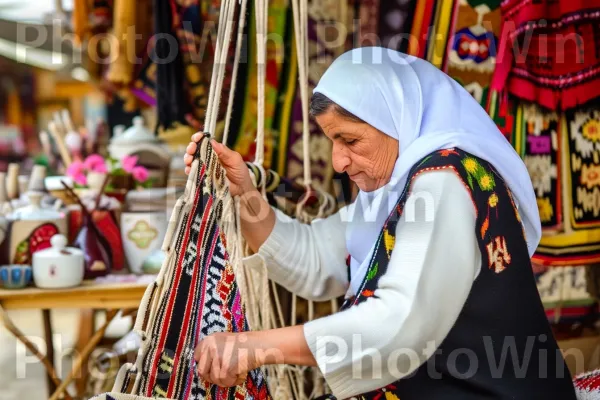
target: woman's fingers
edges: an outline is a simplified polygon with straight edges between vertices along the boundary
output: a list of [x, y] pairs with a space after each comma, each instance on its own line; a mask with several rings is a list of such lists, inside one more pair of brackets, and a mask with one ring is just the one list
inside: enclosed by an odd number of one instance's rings
[[212, 362], [212, 358], [209, 351], [203, 351], [199, 353], [199, 358], [197, 361], [197, 372], [200, 377], [205, 380], [209, 380], [211, 370]]
[[197, 143], [193, 142], [190, 142], [187, 147], [186, 149], [186, 153], [193, 156], [195, 154], [197, 147]]
[[190, 166], [186, 166], [185, 169], [185, 174], [188, 175], [189, 175], [190, 171], [191, 171], [191, 167]]
[[202, 132], [198, 132], [198, 133], [193, 134], [191, 138], [192, 140], [192, 142], [199, 142], [202, 138], [204, 134]]
[[230, 167], [235, 166], [239, 163], [243, 163], [241, 156], [236, 152], [230, 149], [224, 145], [213, 140], [212, 139], [211, 143], [214, 150], [222, 164], [226, 167]]
[[[213, 353], [212, 357], [212, 361], [210, 371], [209, 378], [208, 378], [211, 383], [216, 384], [220, 386], [221, 380], [224, 378], [222, 369], [220, 367], [220, 363], [217, 355]], [[215, 348], [215, 352], [216, 354], [216, 350]]]

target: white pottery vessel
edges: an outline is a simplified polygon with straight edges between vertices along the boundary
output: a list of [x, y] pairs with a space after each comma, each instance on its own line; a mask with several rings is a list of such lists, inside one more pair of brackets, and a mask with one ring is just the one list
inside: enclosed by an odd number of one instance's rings
[[137, 274], [143, 273], [142, 266], [145, 259], [153, 252], [161, 247], [165, 236], [168, 222], [166, 213], [163, 211], [158, 212], [125, 212], [121, 214], [121, 234], [125, 254], [130, 271]]
[[63, 235], [58, 234], [51, 238], [51, 243], [52, 247], [33, 254], [33, 278], [36, 286], [42, 288], [66, 288], [78, 286], [82, 283], [84, 276], [84, 257], [83, 252], [79, 249], [67, 247], [67, 238]]

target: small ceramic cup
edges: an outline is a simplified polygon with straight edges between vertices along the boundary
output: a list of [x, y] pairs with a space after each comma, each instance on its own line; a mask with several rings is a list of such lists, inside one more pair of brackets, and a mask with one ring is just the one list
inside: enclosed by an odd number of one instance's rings
[[32, 270], [30, 266], [24, 265], [8, 265], [0, 267], [0, 280], [2, 283], [2, 288], [9, 289], [19, 289], [23, 288], [27, 286], [31, 280], [32, 276]]

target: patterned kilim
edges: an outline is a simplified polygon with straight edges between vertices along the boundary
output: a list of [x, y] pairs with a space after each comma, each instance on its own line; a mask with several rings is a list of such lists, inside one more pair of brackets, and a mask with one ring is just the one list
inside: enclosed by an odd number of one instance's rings
[[[600, 113], [592, 107], [583, 107], [576, 111], [565, 113], [560, 119], [558, 142], [560, 151], [558, 165], [559, 175], [561, 183], [562, 201], [556, 203], [559, 207], [554, 207], [550, 190], [549, 204], [539, 203], [541, 218], [559, 213], [562, 207], [561, 229], [551, 235], [544, 235], [533, 258], [538, 263], [548, 265], [587, 265], [600, 262]], [[552, 172], [546, 168], [537, 168], [546, 175]], [[545, 176], [547, 184], [552, 176]], [[541, 136], [535, 139], [540, 140]]]
[[197, 343], [207, 335], [217, 332], [241, 332], [249, 329], [234, 272], [237, 254], [228, 249], [225, 237], [235, 243], [236, 221], [233, 201], [228, 191], [223, 171], [209, 143], [205, 137], [200, 144], [184, 194], [178, 201], [173, 212], [163, 247], [167, 253], [167, 257], [155, 282], [149, 286], [141, 305], [135, 327], [142, 337], [142, 345], [135, 364], [126, 364], [119, 373], [112, 393], [101, 395], [96, 399], [142, 399], [147, 398], [190, 399], [270, 399], [265, 377], [260, 370], [251, 371], [243, 385], [231, 388], [221, 388], [198, 379], [193, 353]]
[[486, 106], [490, 84], [496, 61], [496, 50], [501, 24], [500, 0], [468, 0], [459, 2], [458, 12], [456, 18], [456, 24], [448, 51], [448, 74], [464, 86], [482, 106]]

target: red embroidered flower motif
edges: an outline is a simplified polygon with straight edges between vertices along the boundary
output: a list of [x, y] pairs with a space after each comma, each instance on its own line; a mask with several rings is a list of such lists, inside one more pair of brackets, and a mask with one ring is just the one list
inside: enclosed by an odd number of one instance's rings
[[372, 297], [374, 294], [374, 292], [370, 290], [365, 289], [364, 291], [363, 289], [362, 296], [365, 297]]
[[455, 148], [451, 148], [449, 149], [444, 149], [440, 150], [440, 155], [444, 157], [448, 157], [450, 154], [457, 155], [459, 154], [453, 149]]

